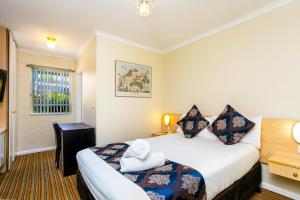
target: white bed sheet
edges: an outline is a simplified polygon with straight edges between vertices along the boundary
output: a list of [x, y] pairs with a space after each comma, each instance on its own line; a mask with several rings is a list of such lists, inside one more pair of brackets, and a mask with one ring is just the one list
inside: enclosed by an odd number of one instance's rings
[[[225, 145], [221, 142], [217, 140], [196, 137], [192, 139], [186, 139], [183, 134], [179, 133], [174, 134], [150, 138], [146, 140], [150, 143], [151, 152], [163, 152], [166, 156], [167, 159], [174, 161], [193, 168], [200, 172], [204, 177], [206, 185], [207, 199], [209, 200], [214, 198], [219, 193], [228, 187], [234, 182], [246, 174], [259, 159], [259, 152], [257, 148], [250, 144], [239, 143], [234, 145]], [[125, 181], [125, 177], [116, 171], [106, 169], [109, 165], [95, 155], [92, 151], [83, 150], [77, 154], [78, 165], [83, 177], [92, 193], [97, 199], [102, 199], [101, 195], [106, 197], [105, 199], [119, 200], [113, 196], [115, 187], [110, 188], [108, 183], [103, 182], [106, 178], [101, 177], [101, 170], [104, 177], [114, 176], [114, 180], [107, 180], [123, 188], [124, 191], [129, 191], [138, 195], [134, 199], [144, 200], [149, 199], [146, 194], [144, 196], [141, 192], [141, 188], [134, 183], [126, 181], [126, 185], [124, 185]], [[128, 192], [123, 194], [123, 199], [129, 199]], [[102, 169], [103, 165], [106, 165], [105, 169], [107, 170], [105, 175]], [[95, 163], [94, 159], [103, 161]], [[95, 174], [100, 177], [95, 178]], [[98, 170], [100, 172], [94, 172]], [[94, 166], [96, 164], [99, 166]]]

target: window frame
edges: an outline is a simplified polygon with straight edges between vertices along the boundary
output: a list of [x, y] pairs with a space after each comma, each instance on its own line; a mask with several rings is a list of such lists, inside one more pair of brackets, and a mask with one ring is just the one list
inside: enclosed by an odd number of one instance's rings
[[[31, 114], [34, 115], [70, 115], [72, 112], [72, 74], [72, 70], [50, 67], [34, 65], [26, 65], [31, 67]], [[37, 91], [37, 95], [45, 92], [47, 96], [51, 95], [55, 92], [61, 95], [58, 100], [58, 94], [55, 102], [49, 103], [49, 98], [50, 97], [46, 98], [42, 95], [40, 102], [38, 103], [35, 102], [36, 95], [35, 94]], [[68, 101], [64, 102], [61, 101], [61, 96], [67, 92], [68, 96]], [[54, 81], [52, 86], [49, 86], [49, 76], [55, 77], [55, 81]], [[46, 77], [47, 80], [42, 81], [44, 74], [47, 74]], [[54, 111], [51, 112], [50, 106], [54, 106]], [[39, 107], [40, 111], [35, 110], [35, 107]], [[38, 89], [37, 90], [33, 87], [37, 84]], [[63, 106], [66, 106], [64, 112], [62, 112]], [[58, 81], [58, 77], [60, 77], [60, 82]], [[34, 77], [34, 73], [36, 73], [36, 77]], [[61, 77], [65, 78], [63, 81]], [[39, 81], [39, 76], [41, 76]]]

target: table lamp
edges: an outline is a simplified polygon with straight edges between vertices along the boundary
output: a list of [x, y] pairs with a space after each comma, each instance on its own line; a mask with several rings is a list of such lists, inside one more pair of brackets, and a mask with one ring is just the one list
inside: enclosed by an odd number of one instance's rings
[[298, 122], [294, 125], [293, 130], [293, 136], [296, 142], [300, 144], [300, 122]]
[[163, 123], [164, 121], [165, 126], [167, 126], [167, 131], [165, 132], [169, 132], [170, 130], [170, 122], [171, 124], [170, 115], [169, 114], [165, 114], [163, 118]]

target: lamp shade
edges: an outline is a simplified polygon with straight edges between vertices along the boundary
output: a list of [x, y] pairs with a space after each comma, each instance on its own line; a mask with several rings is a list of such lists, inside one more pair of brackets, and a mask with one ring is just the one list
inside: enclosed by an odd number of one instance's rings
[[140, 16], [145, 17], [149, 17], [152, 11], [153, 5], [154, 5], [153, 0], [137, 0], [136, 3], [137, 1], [137, 5], [138, 11], [140, 15]]
[[300, 143], [300, 122], [298, 122], [294, 125], [293, 130], [293, 136], [296, 142], [299, 143]]
[[164, 124], [167, 126], [171, 125], [170, 124], [170, 115], [169, 114], [165, 114], [164, 117]]

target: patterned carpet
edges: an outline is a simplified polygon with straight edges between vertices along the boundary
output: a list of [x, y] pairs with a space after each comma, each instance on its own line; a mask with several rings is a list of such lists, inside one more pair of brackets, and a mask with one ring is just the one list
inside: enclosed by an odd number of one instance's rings
[[[26, 199], [41, 200], [64, 199], [66, 200], [79, 199], [76, 187], [76, 176], [71, 176], [64, 178], [63, 177], [59, 170], [57, 170], [54, 161], [54, 151], [45, 152], [19, 156], [17, 157], [12, 170], [5, 174], [0, 174], [0, 199]], [[287, 200], [290, 199], [274, 193], [266, 190], [262, 190], [262, 192], [254, 195], [250, 200]]]

